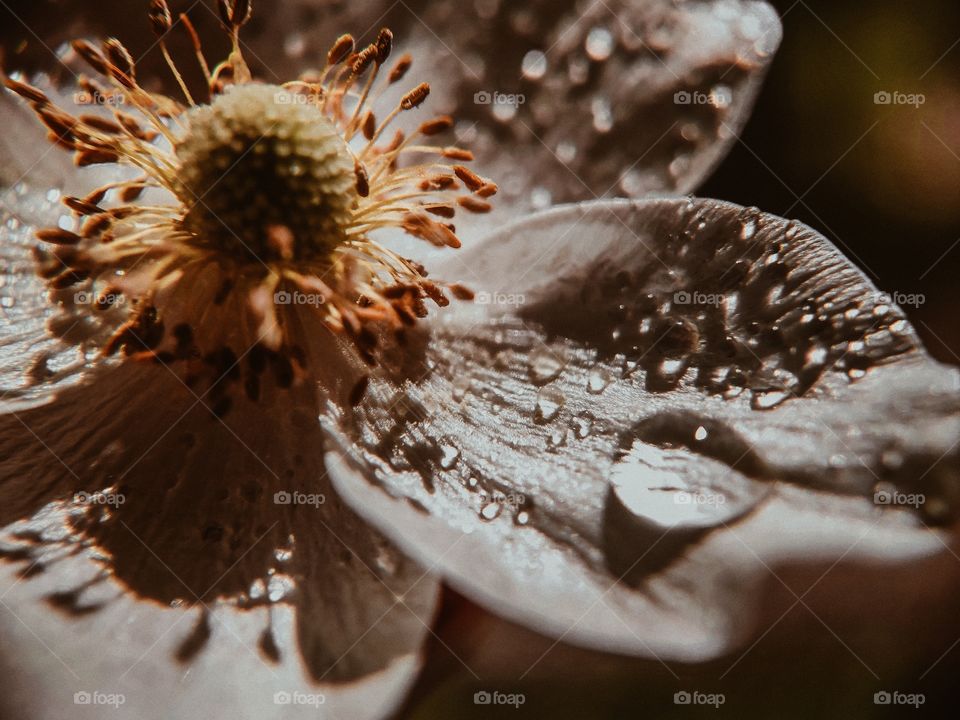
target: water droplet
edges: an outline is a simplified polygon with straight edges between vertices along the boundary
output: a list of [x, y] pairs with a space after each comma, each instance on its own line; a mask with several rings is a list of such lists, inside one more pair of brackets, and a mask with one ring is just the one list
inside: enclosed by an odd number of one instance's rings
[[295, 584], [293, 580], [290, 576], [279, 574], [275, 574], [270, 579], [267, 588], [267, 594], [270, 602], [278, 602], [288, 596], [295, 589]]
[[519, 525], [527, 525], [530, 520], [530, 515], [528, 511], [523, 510], [517, 513], [515, 517], [515, 522]]
[[848, 378], [852, 381], [860, 380], [866, 376], [866, 370], [859, 368], [852, 368], [847, 371]]
[[570, 142], [562, 142], [557, 146], [556, 153], [558, 158], [563, 164], [568, 164], [574, 161], [577, 155], [577, 146]]
[[535, 410], [535, 421], [538, 423], [547, 423], [553, 421], [559, 414], [565, 402], [565, 397], [558, 391], [548, 388], [543, 388], [537, 394]]
[[480, 509], [480, 516], [485, 520], [493, 520], [500, 515], [502, 508], [500, 504], [496, 502], [488, 502]]
[[451, 470], [456, 464], [460, 457], [460, 450], [452, 445], [443, 445], [440, 447], [442, 454], [440, 462], [440, 467], [444, 470]]
[[602, 62], [608, 59], [612, 53], [614, 46], [614, 38], [608, 29], [599, 26], [591, 29], [588, 34], [585, 43], [585, 48], [588, 55], [591, 59], [598, 62]]
[[756, 410], [770, 410], [776, 408], [789, 398], [791, 393], [785, 390], [764, 390], [754, 392], [751, 399], [751, 407]]
[[558, 377], [565, 366], [565, 360], [560, 354], [545, 347], [540, 347], [531, 352], [529, 359], [529, 376], [535, 385], [545, 385]]
[[548, 68], [547, 57], [541, 50], [530, 50], [524, 57], [522, 63], [522, 70], [523, 76], [527, 79], [535, 81], [542, 79], [545, 75]]
[[552, 203], [552, 193], [547, 189], [543, 187], [535, 187], [531, 193], [531, 203], [534, 209], [538, 209], [539, 210], [548, 208]]
[[568, 432], [567, 428], [560, 428], [553, 431], [548, 438], [548, 446], [553, 449], [562, 447], [567, 444]]
[[473, 476], [472, 476], [468, 479], [467, 483], [470, 488], [475, 488], [478, 486], [479, 482], [477, 477]]
[[701, 441], [705, 440], [708, 436], [708, 432], [704, 426], [700, 425], [696, 430], [694, 434], [694, 439], [697, 441]]
[[293, 551], [288, 548], [277, 548], [274, 552], [274, 556], [278, 562], [283, 563], [287, 562], [291, 559], [293, 555]]
[[588, 376], [587, 388], [589, 393], [594, 394], [601, 394], [609, 385], [611, 381], [611, 376], [603, 367], [595, 367], [590, 372]]
[[286, 38], [284, 42], [284, 50], [287, 55], [292, 58], [298, 58], [302, 56], [306, 50], [306, 38], [300, 33], [293, 33]]
[[511, 102], [496, 102], [491, 105], [491, 111], [495, 119], [501, 123], [505, 123], [509, 122], [515, 118], [519, 109], [519, 105]]
[[263, 579], [257, 578], [251, 585], [249, 589], [248, 594], [251, 599], [256, 600], [263, 598], [266, 593], [266, 585]]
[[592, 418], [582, 416], [574, 419], [572, 425], [576, 436], [580, 439], [584, 439], [589, 436], [592, 428]]
[[593, 125], [596, 131], [603, 134], [607, 133], [613, 128], [614, 122], [612, 108], [608, 99], [602, 96], [599, 96], [594, 98], [591, 104], [591, 110], [593, 117]]

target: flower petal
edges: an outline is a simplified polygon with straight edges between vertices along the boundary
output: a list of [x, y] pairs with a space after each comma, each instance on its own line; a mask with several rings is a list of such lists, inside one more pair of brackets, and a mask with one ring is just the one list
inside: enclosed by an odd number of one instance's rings
[[507, 2], [462, 3], [426, 0], [395, 4], [381, 21], [393, 28], [401, 46], [412, 46], [416, 70], [427, 68], [433, 92], [429, 109], [457, 117], [456, 138], [476, 152], [478, 170], [501, 184], [501, 202], [519, 212], [556, 203], [610, 196], [642, 196], [659, 192], [686, 193], [696, 188], [724, 155], [746, 121], [766, 69], [781, 38], [779, 17], [767, 3], [750, 0], [719, 0], [696, 2], [610, 0], [592, 3], [546, 0], [525, 3], [522, 8]]
[[897, 569], [912, 559], [944, 551], [943, 540], [928, 525], [950, 521], [957, 514], [960, 388], [957, 372], [930, 361], [902, 314], [823, 238], [808, 227], [717, 201], [678, 199], [608, 202], [560, 208], [504, 229], [445, 269], [478, 289], [478, 303], [442, 315], [427, 337], [412, 339], [354, 412], [329, 418], [328, 431], [339, 440], [327, 467], [343, 499], [415, 557], [442, 568], [451, 584], [504, 616], [566, 641], [628, 653], [697, 660], [720, 654], [749, 636], [764, 596], [759, 589], [786, 565], [806, 565], [827, 573], [840, 561], [859, 563], [877, 584], [896, 583]]
[[131, 362], [101, 371], [42, 406], [0, 414], [0, 555], [15, 564], [0, 565], [0, 631], [4, 635], [3, 660], [20, 689], [19, 718], [73, 715], [75, 693], [124, 694], [125, 708], [140, 718], [230, 716], [250, 718], [316, 716], [321, 700], [332, 715], [379, 718], [391, 712], [419, 670], [419, 651], [436, 609], [438, 582], [405, 558], [340, 502], [324, 474], [315, 400], [308, 393], [290, 394], [293, 402], [262, 405], [238, 401], [223, 420], [213, 416], [206, 403], [161, 366]]

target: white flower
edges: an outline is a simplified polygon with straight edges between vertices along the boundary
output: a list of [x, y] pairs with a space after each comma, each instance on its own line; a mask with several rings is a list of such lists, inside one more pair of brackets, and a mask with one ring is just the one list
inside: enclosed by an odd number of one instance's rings
[[[144, 90], [132, 59], [118, 42], [74, 47], [110, 84], [83, 83], [84, 98], [102, 98], [99, 109], [58, 108], [52, 87], [8, 80], [81, 165], [97, 165], [97, 190], [47, 158], [29, 169], [38, 152], [17, 108], [5, 104], [2, 334], [0, 338], [0, 511], [4, 642], [15, 649], [14, 681], [38, 691], [17, 709], [22, 717], [66, 716], [73, 704], [122, 705], [138, 717], [210, 717], [385, 716], [397, 705], [417, 675], [442, 580], [500, 615], [558, 639], [612, 652], [685, 661], [713, 659], [750, 637], [768, 574], [797, 562], [830, 570], [841, 560], [862, 562], [893, 582], [901, 563], [942, 551], [941, 536], [926, 526], [952, 519], [956, 504], [957, 376], [929, 360], [908, 324], [828, 242], [808, 228], [723, 202], [651, 195], [691, 191], [736, 136], [779, 35], [779, 22], [764, 3], [612, 3], [578, 18], [442, 15], [443, 3], [394, 25], [409, 28], [429, 61], [396, 58], [388, 30], [357, 53], [352, 36], [336, 38], [319, 75], [254, 83], [238, 31], [249, 18], [249, 2], [220, 3], [234, 49], [225, 64], [203, 67], [212, 97], [174, 100]], [[161, 42], [174, 24], [164, 2], [154, 0], [150, 15]], [[428, 93], [446, 115], [422, 117]], [[531, 215], [532, 208], [575, 199], [582, 202]], [[430, 84], [400, 86], [421, 68]], [[61, 189], [74, 216], [57, 218]], [[600, 200], [623, 192], [639, 200]]]

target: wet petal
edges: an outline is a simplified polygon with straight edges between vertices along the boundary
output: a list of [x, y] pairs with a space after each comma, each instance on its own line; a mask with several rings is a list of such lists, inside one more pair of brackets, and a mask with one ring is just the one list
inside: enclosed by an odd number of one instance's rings
[[746, 121], [766, 69], [781, 38], [781, 26], [775, 11], [764, 2], [729, 0], [706, 2], [629, 2], [577, 3], [572, 0], [541, 0], [518, 7], [515, 3], [424, 0], [397, 4], [379, 21], [393, 27], [401, 49], [412, 49], [417, 69], [427, 72], [434, 91], [429, 108], [456, 116], [455, 137], [476, 151], [478, 170], [501, 183], [501, 206], [511, 205], [516, 212], [558, 203], [608, 196], [640, 196], [660, 192], [689, 192], [698, 185], [722, 157]]
[[4, 407], [0, 422], [0, 522], [2, 662], [19, 691], [18, 718], [73, 715], [75, 692], [125, 696], [125, 710], [143, 718], [231, 715], [250, 718], [317, 716], [381, 717], [393, 711], [418, 670], [420, 648], [433, 618], [438, 582], [404, 557], [340, 501], [325, 476], [315, 400], [302, 391], [295, 402], [254, 405], [242, 400], [222, 420], [211, 414], [209, 398], [195, 394], [164, 368], [131, 362], [99, 373], [34, 409]]
[[896, 583], [897, 569], [917, 557], [945, 552], [941, 536], [928, 527], [956, 516], [960, 393], [957, 372], [930, 361], [901, 312], [823, 238], [802, 225], [725, 203], [679, 199], [605, 203], [561, 208], [504, 229], [478, 250], [454, 259], [446, 270], [478, 289], [477, 303], [442, 315], [427, 337], [412, 340], [354, 414], [330, 418], [328, 428], [342, 443], [327, 462], [336, 486], [351, 505], [415, 557], [442, 566], [450, 583], [506, 617], [567, 641], [635, 654], [694, 659], [712, 657], [749, 637], [769, 574], [800, 563], [824, 573], [839, 559], [863, 565], [875, 584]]

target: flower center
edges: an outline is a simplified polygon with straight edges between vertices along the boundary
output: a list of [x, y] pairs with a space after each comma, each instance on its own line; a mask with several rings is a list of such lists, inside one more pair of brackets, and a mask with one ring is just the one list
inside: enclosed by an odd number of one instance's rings
[[313, 105], [296, 102], [301, 99], [278, 86], [253, 84], [234, 87], [208, 105], [192, 108], [187, 114], [188, 132], [174, 147], [179, 166], [177, 174], [177, 194], [186, 209], [183, 224], [199, 244], [266, 263], [278, 259], [303, 259], [324, 256], [347, 239], [345, 232], [357, 200], [355, 162], [348, 146], [332, 122]]

